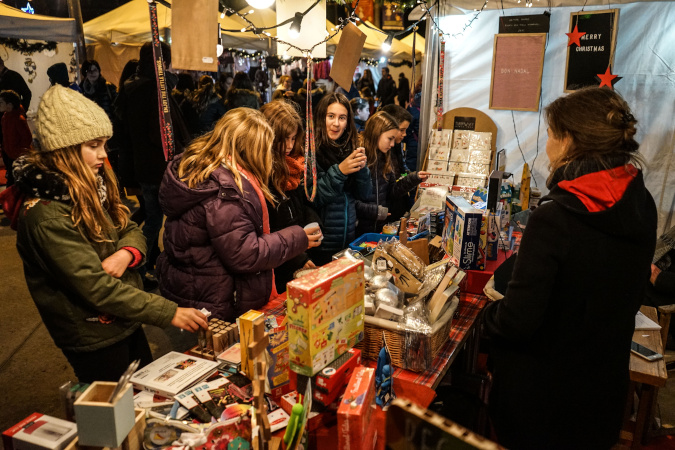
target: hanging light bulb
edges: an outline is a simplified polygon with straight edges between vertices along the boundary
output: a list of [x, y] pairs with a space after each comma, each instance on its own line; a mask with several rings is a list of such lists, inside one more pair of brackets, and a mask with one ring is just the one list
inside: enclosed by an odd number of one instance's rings
[[221, 25], [219, 22], [218, 27], [217, 56], [218, 57], [220, 57], [222, 54], [224, 50], [222, 43]]
[[246, 0], [248, 4], [249, 5], [254, 8], [259, 9], [263, 9], [268, 8], [274, 4], [274, 0]]
[[225, 12], [222, 12], [220, 16], [221, 19], [224, 19], [225, 17]]
[[302, 21], [303, 17], [302, 13], [296, 12], [295, 16], [289, 29], [289, 37], [292, 39], [297, 39], [300, 35]]
[[390, 51], [393, 40], [393, 35], [388, 35], [384, 42], [383, 41], [382, 47], [381, 47], [384, 52], [389, 52], [389, 49]]

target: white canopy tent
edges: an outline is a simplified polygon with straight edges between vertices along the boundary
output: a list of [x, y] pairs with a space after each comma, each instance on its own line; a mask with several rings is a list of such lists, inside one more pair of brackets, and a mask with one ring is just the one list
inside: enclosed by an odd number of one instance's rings
[[76, 42], [76, 28], [74, 19], [59, 18], [41, 15], [32, 15], [0, 3], [0, 36], [11, 38], [41, 40], [63, 42]]
[[[541, 86], [541, 107], [539, 112], [530, 112], [489, 109], [494, 36], [497, 32], [500, 15], [522, 15], [543, 14], [546, 8], [538, 8], [535, 0], [534, 7], [499, 10], [484, 10], [460, 36], [446, 38], [443, 111], [464, 107], [475, 108], [489, 115], [498, 127], [496, 149], [506, 149], [506, 169], [519, 181], [525, 160], [532, 171], [532, 184], [546, 193], [545, 181], [548, 174], [548, 159], [545, 153], [547, 134], [543, 111], [545, 106], [563, 94], [566, 60], [570, 13], [582, 10], [583, 1], [575, 6], [556, 7], [552, 8]], [[674, 225], [675, 187], [675, 86], [673, 71], [675, 64], [675, 2], [612, 3], [611, 7], [620, 9], [617, 41], [612, 73], [624, 77], [614, 87], [628, 102], [639, 122], [637, 139], [641, 144], [640, 150], [645, 159], [645, 181], [656, 202], [659, 214], [659, 234]], [[435, 120], [433, 107], [436, 100], [438, 54], [437, 33], [428, 27], [424, 86], [430, 87], [423, 97], [421, 130], [429, 130]], [[472, 9], [464, 15], [442, 15], [437, 22], [446, 33], [458, 33], [476, 13]], [[454, 6], [475, 8], [465, 0], [454, 1], [444, 7], [448, 11]], [[585, 6], [586, 11], [609, 9], [608, 4], [595, 2], [596, 6]], [[420, 150], [424, 153], [428, 135], [422, 131]], [[515, 0], [504, 0], [505, 7], [518, 5]]]

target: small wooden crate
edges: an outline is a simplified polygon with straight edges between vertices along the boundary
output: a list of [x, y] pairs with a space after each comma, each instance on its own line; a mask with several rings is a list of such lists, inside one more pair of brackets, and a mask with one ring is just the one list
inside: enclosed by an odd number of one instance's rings
[[81, 445], [104, 447], [119, 447], [134, 426], [135, 421], [132, 384], [128, 383], [116, 397], [112, 403], [108, 403], [108, 399], [118, 384], [114, 382], [105, 382], [95, 381], [74, 403], [75, 418], [78, 428], [78, 439]]
[[459, 303], [458, 298], [453, 298], [449, 306], [440, 318], [432, 327], [432, 332], [427, 336], [419, 336], [423, 339], [426, 338], [430, 349], [430, 358], [426, 361], [415, 360], [415, 364], [406, 363], [406, 359], [410, 354], [411, 349], [406, 348], [406, 331], [398, 328], [398, 324], [394, 322], [376, 318], [370, 316], [366, 316], [364, 331], [364, 338], [356, 347], [362, 351], [362, 357], [374, 360], [378, 359], [379, 353], [383, 345], [383, 334], [390, 352], [393, 366], [417, 372], [425, 371], [433, 360], [437, 356], [448, 339], [452, 325], [452, 319]]
[[[114, 448], [117, 450], [143, 450], [144, 433], [146, 426], [146, 416], [145, 418], [146, 411], [143, 409], [135, 409], [135, 421], [133, 427], [120, 447]], [[89, 447], [80, 445], [77, 437], [63, 450], [86, 450], [90, 449], [103, 450], [108, 450], [112, 447]]]

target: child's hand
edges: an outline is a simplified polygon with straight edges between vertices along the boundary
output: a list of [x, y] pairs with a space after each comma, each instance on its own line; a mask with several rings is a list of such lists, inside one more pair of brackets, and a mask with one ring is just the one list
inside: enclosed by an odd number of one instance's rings
[[303, 269], [307, 269], [316, 268], [316, 265], [310, 260], [308, 260], [303, 267]]
[[339, 169], [344, 175], [348, 175], [357, 172], [365, 166], [367, 161], [367, 158], [362, 147], [357, 149], [343, 161], [339, 165]]
[[651, 267], [651, 271], [650, 282], [654, 285], [658, 276], [661, 272], [661, 271], [656, 265], [652, 264]]
[[309, 243], [308, 244], [308, 248], [318, 247], [320, 244], [323, 236], [319, 227], [312, 227], [304, 230], [308, 238]]
[[199, 328], [208, 329], [208, 324], [206, 316], [198, 310], [193, 308], [186, 308], [178, 307], [171, 323], [174, 327], [186, 330], [192, 332], [196, 332]]
[[128, 251], [124, 249], [121, 249], [111, 255], [102, 261], [102, 267], [109, 275], [116, 278], [120, 278], [133, 260], [133, 255]]
[[431, 174], [430, 172], [424, 171], [420, 171], [419, 170], [418, 175], [422, 181], [426, 181], [427, 179]]

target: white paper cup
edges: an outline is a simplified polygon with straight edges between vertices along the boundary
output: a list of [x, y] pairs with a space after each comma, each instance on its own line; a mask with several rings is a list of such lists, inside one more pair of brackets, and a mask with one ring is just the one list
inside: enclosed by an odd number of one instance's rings
[[[318, 222], [313, 222], [309, 224], [308, 224], [303, 228], [306, 230], [312, 228], [318, 228], [319, 226]], [[323, 236], [321, 230], [319, 230], [319, 234], [321, 234], [321, 237], [320, 242], [323, 238]]]

